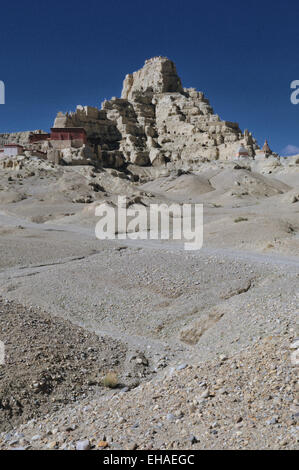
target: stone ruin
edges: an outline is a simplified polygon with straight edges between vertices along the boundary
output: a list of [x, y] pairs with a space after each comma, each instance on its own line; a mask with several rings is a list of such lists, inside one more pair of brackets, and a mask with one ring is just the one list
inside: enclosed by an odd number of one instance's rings
[[84, 128], [87, 136], [87, 144], [78, 149], [69, 144], [68, 148], [58, 149], [51, 139], [37, 143], [39, 151], [46, 153], [51, 161], [72, 164], [83, 164], [90, 163], [117, 168], [132, 164], [143, 166], [172, 164], [178, 166], [216, 159], [225, 160], [233, 159], [242, 143], [251, 159], [258, 148], [256, 141], [246, 129], [243, 134], [237, 123], [223, 121], [214, 112], [208, 100], [201, 91], [191, 88], [183, 88], [174, 63], [166, 57], [155, 57], [146, 61], [143, 68], [125, 77], [121, 98], [113, 98], [102, 103], [101, 109], [88, 106], [77, 106], [76, 112], [58, 113], [53, 128]]
[[218, 159], [226, 160], [233, 158], [241, 143], [245, 146], [251, 158], [258, 147], [255, 140], [248, 131], [242, 132], [237, 123], [223, 121], [214, 112], [208, 100], [203, 93], [192, 88], [183, 88], [174, 63], [166, 57], [155, 57], [146, 61], [143, 68], [125, 77], [121, 98], [114, 98], [103, 102], [101, 109], [85, 106], [78, 106], [75, 112], [67, 113], [58, 113], [53, 127], [82, 127], [86, 130], [89, 144], [93, 149], [97, 158], [105, 165], [119, 168], [128, 163], [144, 166], [151, 165], [162, 165], [168, 162], [179, 164]]

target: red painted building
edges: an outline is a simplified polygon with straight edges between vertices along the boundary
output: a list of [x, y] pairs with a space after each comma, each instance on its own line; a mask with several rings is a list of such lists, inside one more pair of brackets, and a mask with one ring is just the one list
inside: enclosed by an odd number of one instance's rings
[[30, 144], [45, 141], [48, 139], [50, 139], [51, 135], [48, 133], [41, 133], [39, 134], [35, 133], [31, 133], [29, 136], [29, 142]]
[[82, 141], [82, 145], [87, 143], [87, 137], [86, 132], [84, 128], [52, 128], [51, 131], [51, 140], [57, 141]]

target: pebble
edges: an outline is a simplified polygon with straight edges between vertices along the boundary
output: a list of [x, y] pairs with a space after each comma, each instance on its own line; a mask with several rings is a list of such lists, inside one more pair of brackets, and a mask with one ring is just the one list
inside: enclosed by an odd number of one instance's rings
[[80, 451], [83, 450], [89, 450], [90, 448], [90, 441], [86, 439], [87, 440], [82, 440], [77, 442], [76, 445], [76, 450]]
[[175, 414], [169, 413], [166, 417], [168, 421], [173, 421], [177, 418], [173, 415]]
[[223, 354], [219, 356], [219, 358], [221, 361], [225, 361], [229, 358], [225, 355]]
[[58, 442], [57, 441], [53, 441], [49, 443], [48, 442], [47, 447], [49, 449], [53, 449], [58, 446]]
[[191, 443], [191, 445], [195, 444], [199, 441], [198, 440], [194, 435], [191, 435], [189, 439], [189, 440]]
[[108, 446], [108, 442], [103, 440], [98, 442], [97, 447], [102, 448], [106, 448]]
[[183, 363], [185, 364], [180, 364], [177, 368], [178, 371], [185, 370], [183, 369], [187, 368], [187, 364]]

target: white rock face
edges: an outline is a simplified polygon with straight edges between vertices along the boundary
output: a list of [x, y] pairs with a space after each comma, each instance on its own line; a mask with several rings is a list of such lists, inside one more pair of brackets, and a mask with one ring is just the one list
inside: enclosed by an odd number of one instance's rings
[[120, 167], [128, 163], [144, 166], [171, 164], [178, 167], [207, 160], [232, 160], [241, 144], [245, 146], [250, 159], [255, 156], [255, 151], [258, 147], [255, 140], [246, 129], [243, 134], [237, 123], [223, 121], [214, 112], [208, 100], [203, 93], [193, 88], [183, 88], [174, 63], [165, 57], [155, 57], [146, 61], [143, 68], [125, 77], [121, 98], [113, 98], [103, 103], [101, 109], [85, 106], [77, 106], [76, 112], [66, 113], [58, 113], [53, 127], [84, 127], [87, 134], [88, 142], [94, 149], [104, 166]]
[[284, 158], [281, 159], [284, 165], [289, 166], [298, 165], [299, 163], [299, 155], [294, 155], [296, 156], [292, 156]]
[[91, 148], [85, 145], [78, 149], [73, 148], [69, 148], [63, 149], [60, 152], [62, 161], [67, 164], [78, 165], [92, 164], [95, 160], [95, 156]]
[[121, 97], [130, 101], [134, 98], [134, 93], [159, 93], [176, 92], [181, 93], [183, 90], [180, 78], [178, 77], [175, 65], [172, 61], [165, 57], [155, 57], [145, 61], [144, 67], [136, 72], [127, 75], [124, 81], [122, 94]]

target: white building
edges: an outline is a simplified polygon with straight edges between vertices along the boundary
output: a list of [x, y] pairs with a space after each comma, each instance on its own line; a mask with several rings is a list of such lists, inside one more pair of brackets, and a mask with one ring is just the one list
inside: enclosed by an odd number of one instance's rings
[[243, 144], [241, 144], [236, 154], [236, 158], [249, 157], [249, 153], [248, 151]]
[[1, 155], [4, 157], [11, 156], [15, 156], [20, 155], [22, 154], [24, 150], [23, 146], [16, 144], [6, 144], [4, 145], [3, 154], [1, 151]]

